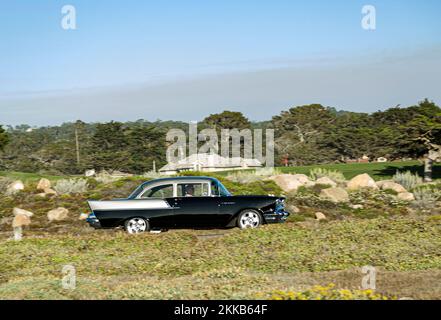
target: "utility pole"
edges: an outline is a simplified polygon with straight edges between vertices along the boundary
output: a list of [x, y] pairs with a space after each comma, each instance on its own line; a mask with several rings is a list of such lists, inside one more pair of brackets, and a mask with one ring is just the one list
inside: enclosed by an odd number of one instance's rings
[[78, 135], [79, 128], [82, 123], [80, 120], [78, 120], [75, 125], [75, 137], [76, 149], [76, 153], [77, 165], [79, 166], [81, 161], [80, 156], [80, 152], [79, 137], [79, 133]]

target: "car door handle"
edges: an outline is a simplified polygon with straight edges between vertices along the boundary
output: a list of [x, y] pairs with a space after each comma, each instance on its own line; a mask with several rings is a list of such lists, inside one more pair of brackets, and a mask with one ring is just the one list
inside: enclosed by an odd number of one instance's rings
[[233, 205], [237, 202], [222, 202], [219, 204], [224, 205]]

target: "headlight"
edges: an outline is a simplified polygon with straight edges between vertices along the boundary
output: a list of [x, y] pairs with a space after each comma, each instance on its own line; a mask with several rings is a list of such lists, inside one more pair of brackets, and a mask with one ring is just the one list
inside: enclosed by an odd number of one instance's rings
[[91, 222], [98, 221], [98, 220], [95, 214], [93, 213], [94, 212], [90, 213], [86, 219], [86, 222]]
[[275, 205], [275, 212], [280, 213], [278, 212], [283, 212], [285, 207], [284, 200], [285, 199], [277, 199]]

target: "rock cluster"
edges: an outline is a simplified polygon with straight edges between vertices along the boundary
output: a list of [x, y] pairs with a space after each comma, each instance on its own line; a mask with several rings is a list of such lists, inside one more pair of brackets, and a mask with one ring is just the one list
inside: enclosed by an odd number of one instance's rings
[[37, 190], [44, 191], [40, 193], [37, 195], [41, 197], [45, 197], [48, 195], [57, 195], [57, 192], [51, 188], [51, 183], [48, 179], [44, 178], [41, 178], [37, 185]]
[[410, 202], [415, 200], [415, 198], [414, 194], [409, 192], [401, 185], [397, 183], [390, 180], [385, 180], [381, 181], [378, 181], [377, 184], [382, 190], [391, 190], [396, 192], [397, 194], [397, 199]]
[[[270, 179], [276, 182], [277, 185], [285, 192], [296, 192], [301, 186], [310, 187], [316, 185], [327, 185], [330, 187], [321, 190], [319, 196], [322, 199], [330, 201], [334, 203], [348, 203], [349, 207], [355, 210], [363, 209], [363, 205], [359, 204], [351, 205], [350, 200], [349, 192], [365, 189], [374, 191], [381, 190], [391, 190], [395, 192], [398, 200], [410, 202], [415, 200], [414, 194], [409, 192], [401, 185], [391, 180], [387, 180], [375, 182], [375, 180], [365, 173], [355, 176], [344, 184], [335, 182], [329, 177], [320, 177], [315, 181], [311, 181], [308, 176], [301, 174], [282, 174], [270, 177]], [[292, 213], [296, 213], [300, 210], [295, 206], [295, 211], [291, 210]], [[321, 214], [320, 217], [318, 220], [322, 219]]]

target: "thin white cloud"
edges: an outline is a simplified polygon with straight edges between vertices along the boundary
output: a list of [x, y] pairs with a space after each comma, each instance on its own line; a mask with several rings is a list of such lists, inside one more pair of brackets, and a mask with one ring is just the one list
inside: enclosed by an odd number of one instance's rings
[[185, 120], [201, 119], [207, 115], [227, 109], [240, 110], [253, 120], [264, 120], [292, 106], [313, 103], [320, 103], [346, 110], [365, 112], [371, 112], [400, 104], [404, 106], [414, 104], [425, 97], [441, 103], [441, 93], [439, 89], [439, 74], [441, 74], [441, 58], [438, 47], [416, 52], [407, 52], [403, 54], [370, 56], [341, 60], [336, 63], [312, 63], [302, 67], [289, 65], [276, 68], [262, 68], [255, 71], [238, 71], [215, 74], [173, 78], [155, 85], [149, 83], [107, 88], [86, 89], [4, 97], [0, 99], [0, 122], [4, 124], [15, 124], [26, 123], [34, 125], [57, 124], [78, 119], [86, 121], [135, 120], [141, 118], [152, 120], [160, 119]]

